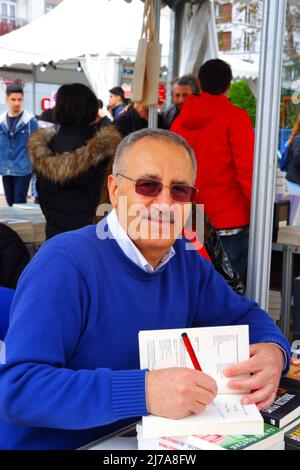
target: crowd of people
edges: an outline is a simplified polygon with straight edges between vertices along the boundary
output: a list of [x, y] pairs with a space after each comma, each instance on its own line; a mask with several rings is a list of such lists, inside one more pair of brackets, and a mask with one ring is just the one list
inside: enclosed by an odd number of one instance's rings
[[[197, 77], [189, 75], [173, 80], [173, 105], [158, 115], [158, 129], [148, 129], [148, 106], [139, 102], [127, 103], [121, 86], [109, 90], [110, 121], [103, 109], [103, 104], [88, 87], [78, 84], [64, 85], [58, 90], [55, 109], [38, 121], [23, 110], [23, 90], [11, 85], [7, 90], [8, 111], [0, 117], [0, 166], [7, 203], [25, 202], [31, 175], [36, 175], [37, 200], [46, 218], [46, 242], [21, 275], [12, 305], [8, 331], [5, 340], [5, 357], [0, 368], [0, 447], [11, 449], [75, 449], [139, 417], [150, 413], [171, 418], [180, 418], [202, 410], [213, 401], [217, 391], [215, 380], [202, 372], [183, 368], [154, 371], [139, 370], [138, 330], [238, 324], [248, 324], [250, 335], [250, 359], [225, 371], [233, 388], [239, 386], [245, 393], [243, 403], [256, 403], [260, 410], [272, 403], [282, 374], [288, 370], [290, 347], [277, 326], [259, 306], [245, 298], [243, 283], [246, 277], [254, 150], [254, 133], [250, 119], [246, 112], [232, 104], [227, 96], [232, 80], [231, 68], [226, 62], [216, 59], [203, 64]], [[195, 225], [194, 210], [199, 203], [204, 205], [204, 245], [198, 250], [186, 250], [187, 239], [182, 236], [188, 219]], [[98, 222], [96, 212], [101, 204], [112, 207]]]

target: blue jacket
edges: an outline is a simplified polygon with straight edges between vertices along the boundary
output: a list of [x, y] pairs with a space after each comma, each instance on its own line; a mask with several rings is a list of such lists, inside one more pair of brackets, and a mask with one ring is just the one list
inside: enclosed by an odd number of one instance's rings
[[10, 138], [7, 122], [7, 111], [0, 116], [0, 175], [11, 176], [22, 176], [30, 174], [32, 172], [32, 168], [27, 149], [28, 139], [30, 134], [38, 129], [38, 123], [34, 116], [24, 110], [23, 114], [18, 123], [13, 138]]

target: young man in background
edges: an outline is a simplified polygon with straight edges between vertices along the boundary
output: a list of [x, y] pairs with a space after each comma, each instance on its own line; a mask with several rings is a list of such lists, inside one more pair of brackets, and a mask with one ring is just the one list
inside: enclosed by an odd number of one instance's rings
[[28, 136], [38, 128], [38, 123], [34, 116], [23, 109], [24, 101], [24, 94], [22, 86], [15, 84], [8, 86], [6, 90], [6, 99], [9, 110], [0, 116], [0, 175], [2, 175], [4, 191], [7, 203], [10, 207], [15, 203], [27, 203], [27, 194], [32, 173], [32, 169], [27, 150]]

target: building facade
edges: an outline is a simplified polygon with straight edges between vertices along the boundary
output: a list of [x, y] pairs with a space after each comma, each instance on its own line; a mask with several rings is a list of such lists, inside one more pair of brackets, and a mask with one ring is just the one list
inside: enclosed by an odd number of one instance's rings
[[219, 48], [221, 52], [237, 55], [240, 59], [252, 62], [257, 62], [260, 46], [260, 40], [262, 21], [262, 0], [252, 1], [233, 0], [229, 1], [215, 0], [215, 11]]
[[[216, 21], [219, 46], [219, 50], [227, 54], [234, 55], [241, 59], [254, 63], [258, 65], [261, 39], [263, 0], [214, 0]], [[284, 51], [283, 81], [282, 85], [284, 93], [292, 94], [293, 92], [297, 92], [297, 96], [300, 96], [300, 0], [288, 0], [287, 4], [286, 25]]]
[[48, 12], [60, 3], [63, 0], [0, 0], [0, 36], [8, 33], [30, 22]]

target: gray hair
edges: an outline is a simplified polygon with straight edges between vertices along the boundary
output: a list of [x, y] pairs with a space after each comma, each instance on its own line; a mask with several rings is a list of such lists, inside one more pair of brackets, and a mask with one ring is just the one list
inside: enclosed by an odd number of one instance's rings
[[145, 138], [151, 138], [163, 141], [167, 143], [174, 144], [183, 147], [187, 152], [190, 158], [194, 170], [195, 178], [197, 171], [197, 164], [194, 152], [185, 139], [179, 135], [168, 130], [147, 128], [132, 133], [125, 137], [118, 146], [116, 152], [114, 159], [112, 171], [115, 176], [118, 173], [122, 173], [124, 169], [125, 163], [125, 155], [128, 150], [132, 148], [135, 143]]
[[189, 75], [184, 75], [173, 80], [172, 83], [173, 88], [176, 86], [182, 86], [186, 85], [190, 86], [191, 90], [192, 90], [192, 94], [197, 95], [199, 95], [200, 91], [199, 81], [198, 81], [197, 77], [191, 74], [187, 74]]

